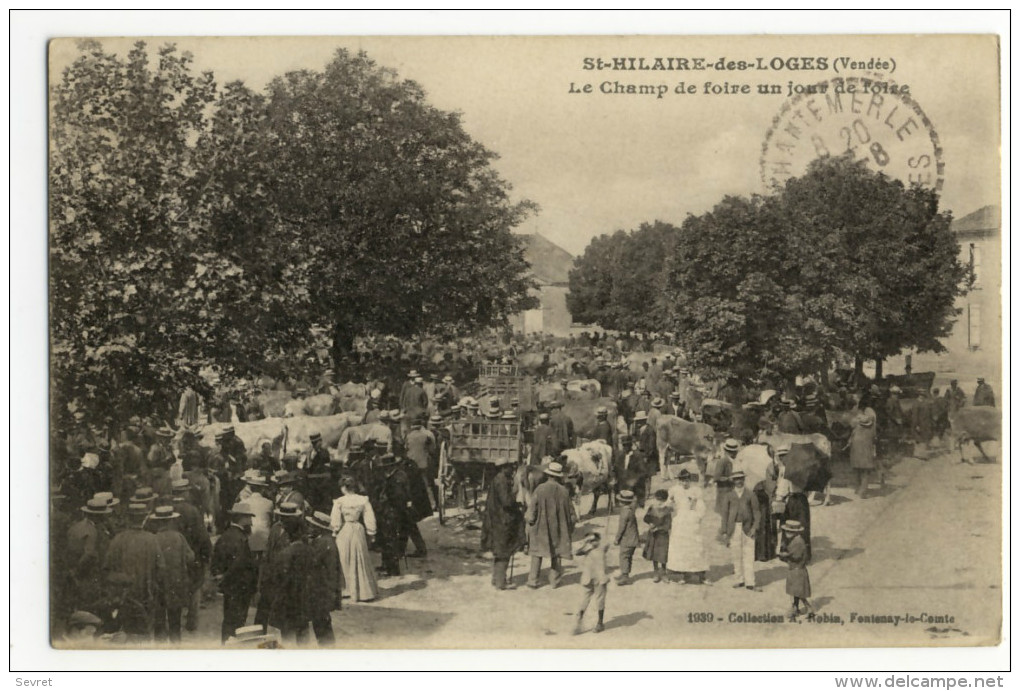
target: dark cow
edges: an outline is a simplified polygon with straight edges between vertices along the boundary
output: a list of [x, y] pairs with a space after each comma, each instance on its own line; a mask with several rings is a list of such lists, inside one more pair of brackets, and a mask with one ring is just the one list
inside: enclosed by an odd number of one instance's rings
[[993, 441], [998, 442], [1001, 438], [1001, 417], [1000, 412], [997, 408], [990, 406], [969, 406], [961, 408], [950, 415], [950, 424], [953, 436], [960, 452], [962, 461], [967, 462], [963, 454], [963, 445], [968, 441], [972, 442], [987, 462], [994, 462], [984, 451], [981, 444], [985, 442]]
[[656, 441], [659, 454], [660, 468], [666, 468], [665, 461], [667, 449], [679, 456], [693, 456], [697, 461], [698, 466], [703, 472], [707, 465], [707, 461], [715, 451], [715, 432], [709, 424], [688, 421], [672, 415], [661, 415], [656, 422]]

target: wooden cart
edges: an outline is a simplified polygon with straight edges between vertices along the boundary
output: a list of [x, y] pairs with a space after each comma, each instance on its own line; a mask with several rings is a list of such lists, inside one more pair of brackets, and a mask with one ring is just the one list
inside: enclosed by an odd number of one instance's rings
[[440, 447], [437, 492], [440, 523], [445, 523], [448, 500], [455, 498], [461, 508], [468, 508], [468, 493], [473, 495], [472, 507], [478, 509], [478, 494], [487, 487], [498, 466], [508, 462], [517, 464], [521, 459], [523, 450], [521, 421], [515, 420], [471, 418], [451, 422], [449, 426], [449, 438], [442, 441]]

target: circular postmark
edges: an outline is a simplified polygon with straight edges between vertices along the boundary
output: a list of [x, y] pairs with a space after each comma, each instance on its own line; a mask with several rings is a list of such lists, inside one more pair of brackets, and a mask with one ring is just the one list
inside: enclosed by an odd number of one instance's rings
[[781, 188], [788, 178], [803, 174], [810, 162], [818, 157], [852, 152], [855, 158], [866, 161], [871, 168], [910, 185], [916, 183], [941, 191], [944, 179], [943, 151], [932, 123], [910, 93], [910, 88], [880, 77], [839, 77], [809, 85], [792, 85], [795, 92], [784, 104], [771, 123], [762, 146], [760, 161], [761, 180], [767, 192]]

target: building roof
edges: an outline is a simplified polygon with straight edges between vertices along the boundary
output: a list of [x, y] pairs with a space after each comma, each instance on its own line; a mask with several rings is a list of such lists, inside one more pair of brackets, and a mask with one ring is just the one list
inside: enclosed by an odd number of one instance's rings
[[568, 252], [538, 233], [525, 236], [524, 256], [531, 266], [531, 272], [536, 281], [541, 285], [567, 284], [569, 271], [573, 267], [574, 257]]
[[954, 232], [967, 235], [972, 234], [985, 235], [999, 232], [1001, 225], [1001, 209], [995, 205], [988, 205], [952, 222], [951, 228]]

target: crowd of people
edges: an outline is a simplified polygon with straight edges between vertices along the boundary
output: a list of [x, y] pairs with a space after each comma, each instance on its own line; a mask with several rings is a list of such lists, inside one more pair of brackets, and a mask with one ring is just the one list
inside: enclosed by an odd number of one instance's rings
[[[340, 463], [314, 433], [304, 454], [276, 453], [270, 445], [248, 450], [229, 425], [216, 436], [216, 451], [208, 452], [182, 427], [134, 424], [112, 445], [83, 424], [64, 440], [64, 448], [80, 462], [60, 474], [51, 496], [51, 608], [54, 634], [63, 641], [181, 642], [182, 630], [195, 631], [216, 590], [222, 595], [221, 640], [228, 643], [276, 629], [284, 638], [333, 645], [331, 614], [346, 596], [358, 603], [380, 598], [379, 580], [400, 574], [402, 560], [428, 555], [418, 524], [437, 510], [439, 453], [453, 420], [482, 418], [520, 422], [527, 416], [513, 400], [506, 408], [462, 396], [451, 373], [410, 370], [401, 385], [373, 379], [364, 422], [380, 426], [380, 433], [353, 445]], [[656, 582], [704, 583], [709, 568], [701, 527], [712, 510], [719, 516], [718, 539], [730, 547], [736, 586], [756, 591], [755, 563], [780, 558], [790, 562], [794, 617], [803, 603], [810, 615], [811, 516], [807, 490], [784, 477], [785, 445], [776, 446], [763, 481], [748, 487], [739, 456], [760, 434], [832, 432], [822, 400], [813, 391], [760, 397], [741, 406], [757, 418], [754, 428], [727, 439], [711, 462], [682, 468], [675, 482], [661, 465], [654, 424], [659, 415], [693, 416], [677, 384], [694, 376], [665, 357], [635, 374], [618, 361], [592, 363], [603, 393], [613, 397], [629, 431], [621, 435], [599, 407], [594, 434], [614, 449], [606, 484], [622, 508], [613, 542], [620, 549], [619, 585], [629, 585], [637, 549], [653, 566]], [[506, 570], [514, 554], [525, 549], [531, 561], [526, 585], [538, 589], [544, 564], [553, 588], [563, 579], [563, 560], [571, 558], [578, 515], [563, 453], [580, 442], [560, 400], [550, 402], [528, 425], [528, 446], [519, 463], [503, 462], [487, 485], [481, 547], [493, 555], [492, 585], [501, 591], [512, 587]], [[876, 451], [879, 430], [906, 430], [930, 437], [939, 434], [943, 413], [966, 403], [955, 381], [944, 396], [925, 394], [907, 417], [897, 405], [895, 386], [878, 410], [868, 389], [856, 396], [844, 439], [860, 497], [883, 467]], [[595, 599], [601, 630], [607, 580], [602, 558], [611, 536], [587, 535], [582, 546], [586, 600]], [[205, 402], [190, 388], [181, 396], [179, 419], [195, 415]], [[982, 380], [973, 403], [994, 406], [994, 394]], [[380, 553], [380, 568], [374, 568], [373, 550]]]

